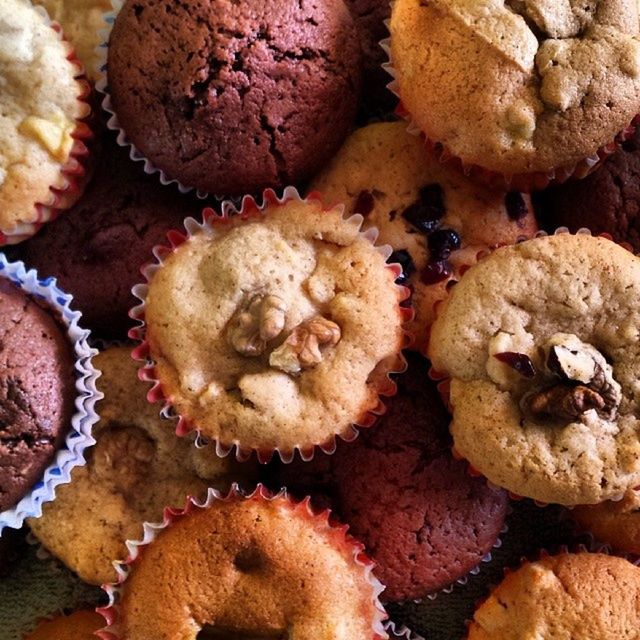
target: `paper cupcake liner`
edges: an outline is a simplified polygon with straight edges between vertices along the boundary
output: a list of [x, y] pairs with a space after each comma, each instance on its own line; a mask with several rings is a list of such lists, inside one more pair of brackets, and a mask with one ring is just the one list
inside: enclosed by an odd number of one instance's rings
[[[466, 163], [443, 144], [427, 136], [417, 125], [403, 103], [391, 52], [391, 38], [386, 38], [380, 44], [388, 57], [388, 62], [382, 65], [392, 79], [386, 87], [400, 100], [395, 114], [408, 122], [408, 132], [423, 139], [428, 150], [442, 162], [453, 167], [476, 182], [483, 183], [496, 190], [530, 192], [544, 189], [552, 184], [560, 184], [572, 179], [582, 179], [589, 175], [606, 159], [615, 153], [625, 141], [630, 139], [634, 134], [637, 126], [640, 122], [640, 114], [636, 115], [628, 125], [618, 133], [612, 141], [603, 145], [594, 153], [571, 165], [557, 167], [549, 171], [543, 172], [520, 173], [508, 175], [488, 169], [472, 163]], [[386, 25], [389, 30], [390, 21], [386, 21]]]
[[183, 184], [179, 180], [169, 177], [165, 172], [154, 165], [128, 138], [120, 123], [112, 103], [109, 91], [107, 72], [107, 63], [110, 34], [118, 14], [124, 4], [125, 0], [111, 0], [112, 10], [104, 15], [104, 28], [98, 31], [99, 40], [102, 44], [95, 48], [98, 56], [98, 61], [96, 69], [96, 88], [103, 96], [101, 105], [108, 117], [106, 123], [108, 129], [117, 132], [117, 142], [119, 146], [126, 148], [129, 152], [129, 156], [132, 161], [142, 163], [144, 172], [149, 175], [157, 174], [162, 185], [175, 185], [181, 193], [185, 194], [195, 190], [198, 198], [205, 199], [209, 196], [208, 192]]
[[[131, 291], [142, 302], [131, 310], [130, 316], [139, 322], [138, 326], [130, 330], [129, 337], [140, 344], [133, 350], [133, 357], [144, 363], [139, 373], [141, 379], [153, 385], [147, 395], [148, 401], [163, 403], [162, 413], [165, 417], [177, 420], [176, 433], [180, 437], [196, 430], [199, 442], [208, 442], [188, 416], [179, 414], [173, 407], [170, 399], [164, 393], [150, 354], [150, 346], [146, 337], [145, 309], [149, 283], [164, 261], [175, 249], [197, 234], [204, 233], [213, 237], [218, 228], [224, 228], [232, 216], [247, 220], [262, 216], [269, 207], [281, 206], [292, 201], [323, 203], [318, 193], [311, 193], [303, 200], [294, 187], [287, 187], [280, 198], [270, 189], [264, 191], [262, 204], [258, 204], [251, 196], [245, 196], [239, 211], [231, 201], [223, 202], [220, 216], [210, 209], [204, 209], [202, 223], [188, 217], [184, 222], [186, 233], [172, 231], [167, 234], [169, 246], [157, 246], [152, 250], [157, 261], [144, 265], [141, 270], [148, 284], [136, 285]], [[225, 457], [235, 449], [237, 460], [244, 461], [255, 451], [260, 462], [267, 463], [276, 452], [284, 463], [291, 463], [297, 450], [304, 461], [312, 460], [316, 446], [328, 454], [334, 454], [338, 437], [346, 441], [353, 441], [357, 436], [360, 428], [370, 428], [386, 410], [381, 398], [395, 395], [397, 388], [391, 374], [405, 372], [407, 364], [401, 351], [411, 345], [412, 337], [403, 329], [404, 339], [398, 354], [385, 363], [385, 371], [380, 373], [377, 388], [378, 404], [375, 408], [368, 410], [353, 424], [343, 429], [341, 433], [332, 434], [323, 442], [310, 444], [306, 443], [294, 446], [291, 451], [282, 451], [278, 448], [258, 450], [244, 446], [237, 438], [228, 443], [212, 437], [216, 445], [216, 453], [221, 457]], [[405, 325], [413, 318], [413, 310], [401, 305], [410, 295], [409, 288], [396, 284], [398, 295], [398, 311]], [[389, 245], [375, 246], [378, 230], [370, 228], [360, 233], [387, 261], [393, 252]], [[360, 229], [364, 219], [359, 213], [343, 219]], [[387, 264], [396, 279], [403, 273], [400, 264]]]
[[10, 262], [0, 252], [0, 277], [6, 278], [28, 295], [43, 302], [54, 311], [65, 328], [76, 357], [75, 367], [77, 396], [75, 402], [76, 411], [71, 420], [70, 430], [63, 444], [42, 477], [16, 505], [0, 513], [0, 535], [4, 527], [21, 528], [26, 517], [41, 517], [43, 504], [54, 499], [57, 486], [69, 482], [72, 469], [85, 463], [84, 456], [85, 449], [94, 444], [92, 428], [98, 419], [94, 404], [104, 396], [96, 389], [96, 380], [100, 374], [92, 365], [92, 358], [97, 352], [88, 345], [89, 332], [78, 325], [82, 314], [69, 308], [73, 298], [59, 289], [54, 278], [39, 280], [35, 270], [26, 270], [23, 262]]
[[364, 554], [364, 546], [346, 533], [349, 527], [335, 523], [328, 509], [319, 513], [312, 510], [309, 497], [297, 503], [283, 489], [275, 495], [260, 483], [253, 493], [245, 495], [235, 483], [228, 494], [223, 494], [210, 487], [206, 500], [200, 502], [189, 496], [183, 509], [166, 508], [161, 523], [143, 523], [144, 534], [142, 539], [138, 541], [128, 540], [126, 544], [129, 554], [126, 560], [115, 564], [118, 576], [117, 582], [102, 586], [109, 599], [108, 606], [95, 609], [104, 617], [107, 624], [105, 628], [95, 634], [103, 640], [124, 640], [122, 635], [120, 602], [124, 583], [137, 559], [147, 546], [152, 543], [159, 533], [178, 520], [197, 510], [210, 508], [215, 502], [221, 501], [229, 503], [247, 500], [262, 501], [279, 501], [287, 505], [290, 510], [322, 527], [335, 543], [346, 551], [352, 556], [354, 564], [362, 569], [363, 578], [370, 584], [372, 593], [372, 603], [376, 611], [376, 616], [372, 626], [372, 640], [381, 640], [387, 637], [383, 623], [387, 615], [378, 597], [385, 588], [373, 575], [374, 563]]
[[399, 638], [399, 639], [410, 640], [424, 640], [423, 637], [410, 631], [405, 625], [397, 625], [392, 621], [390, 621], [385, 624], [385, 630], [391, 640]]
[[[450, 387], [451, 379], [447, 373], [438, 371], [431, 365], [428, 375], [430, 379], [434, 381], [442, 399], [450, 413], [454, 413], [450, 402]], [[489, 487], [495, 489], [500, 489], [501, 487], [493, 483], [474, 467], [472, 463], [467, 459], [453, 446], [452, 453], [455, 459], [463, 461], [467, 463], [467, 470], [470, 476], [475, 477], [484, 477]], [[534, 236], [534, 238], [546, 237], [550, 235], [593, 235], [588, 228], [581, 228], [574, 234], [566, 227], [560, 227], [552, 234], [542, 230], [538, 231]], [[507, 491], [511, 499], [517, 501], [528, 499], [532, 501], [537, 507], [544, 508], [550, 505], [548, 503], [525, 497], [502, 488]], [[616, 242], [616, 244], [634, 254], [633, 248], [629, 243], [623, 242]], [[596, 236], [615, 242], [610, 234], [606, 233], [601, 233]], [[478, 254], [478, 262], [491, 254], [491, 250], [485, 253]], [[468, 265], [468, 268], [461, 268], [462, 275], [474, 265]], [[441, 300], [435, 306], [436, 315]], [[622, 495], [616, 498], [621, 499]]]
[[67, 60], [76, 68], [75, 80], [80, 84], [80, 92], [76, 99], [82, 103], [84, 114], [76, 120], [76, 127], [71, 135], [74, 140], [68, 160], [61, 168], [59, 183], [51, 186], [47, 201], [34, 203], [35, 219], [30, 222], [21, 222], [10, 230], [0, 230], [0, 246], [19, 243], [34, 235], [48, 222], [54, 220], [62, 211], [71, 207], [80, 197], [84, 188], [89, 152], [88, 143], [94, 137], [90, 127], [91, 111], [89, 100], [91, 93], [91, 87], [84, 75], [84, 69], [71, 46], [64, 38], [60, 25], [50, 20], [44, 8], [36, 6], [37, 13], [44, 17], [68, 50]]

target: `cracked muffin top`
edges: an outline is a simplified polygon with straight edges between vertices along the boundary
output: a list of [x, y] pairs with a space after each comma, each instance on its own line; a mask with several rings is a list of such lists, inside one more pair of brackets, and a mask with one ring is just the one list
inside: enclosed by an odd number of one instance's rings
[[47, 620], [42, 622], [29, 634], [24, 637], [24, 640], [74, 640], [95, 640], [95, 632], [105, 626], [105, 621], [103, 617], [93, 611], [77, 611], [68, 615], [61, 615], [51, 620]]
[[182, 508], [188, 495], [204, 499], [209, 486], [225, 491], [230, 488], [232, 481], [250, 480], [255, 474], [255, 466], [248, 463], [242, 465], [231, 458], [219, 458], [212, 447], [197, 448], [188, 440], [179, 438], [167, 428], [166, 421], [145, 398], [145, 384], [137, 379], [137, 367], [127, 347], [112, 347], [95, 357], [95, 365], [102, 373], [96, 386], [105, 396], [96, 406], [100, 419], [93, 431], [97, 443], [87, 456], [87, 464], [72, 470], [71, 482], [56, 489], [56, 500], [44, 505], [42, 517], [27, 520], [31, 530], [46, 549], [60, 559], [86, 582], [98, 585], [116, 580], [117, 575], [112, 563], [129, 555], [124, 541], [142, 538], [142, 521], [161, 522], [165, 506]]
[[146, 336], [164, 394], [194, 428], [228, 446], [285, 454], [332, 443], [336, 434], [353, 434], [352, 426], [378, 405], [381, 390], [388, 387], [387, 372], [394, 366], [403, 343], [401, 290], [394, 282], [394, 272], [386, 265], [384, 256], [359, 231], [360, 220], [344, 221], [341, 207], [326, 211], [318, 200], [300, 201], [294, 198], [283, 204], [269, 204], [263, 214], [232, 217], [225, 222], [212, 221], [213, 231], [197, 233], [171, 253], [151, 278], [145, 308]]
[[434, 304], [445, 297], [447, 283], [456, 278], [460, 267], [475, 263], [478, 252], [492, 245], [515, 243], [519, 238], [530, 237], [538, 230], [529, 198], [517, 192], [494, 191], [475, 184], [460, 173], [444, 165], [426, 151], [423, 140], [407, 132], [407, 123], [403, 122], [373, 124], [358, 130], [351, 135], [331, 162], [311, 184], [310, 188], [321, 192], [326, 201], [345, 204], [347, 212], [359, 213], [365, 217], [365, 227], [375, 227], [380, 231], [379, 242], [391, 245], [395, 252], [391, 259], [402, 265], [413, 293], [412, 302], [417, 314], [409, 329], [416, 337], [416, 349], [425, 350], [428, 332], [435, 316]]
[[430, 348], [433, 367], [451, 377], [452, 432], [456, 449], [491, 481], [525, 497], [568, 505], [596, 503], [621, 496], [626, 490], [640, 484], [640, 388], [637, 382], [640, 376], [640, 259], [613, 242], [588, 235], [559, 234], [499, 249], [465, 273], [443, 305], [432, 329]]
[[198, 637], [245, 638], [290, 638], [298, 640], [379, 640], [388, 636], [382, 632], [380, 620], [383, 616], [376, 598], [377, 589], [360, 557], [357, 563], [354, 554], [360, 546], [345, 537], [344, 529], [330, 527], [326, 516], [313, 516], [304, 502], [296, 505], [283, 496], [270, 500], [255, 495], [248, 499], [215, 500], [206, 508], [195, 508], [163, 529], [138, 557], [123, 585], [119, 606], [118, 635], [129, 640], [172, 640], [176, 638], [194, 640]]
[[61, 170], [69, 160], [74, 143], [73, 134], [78, 125], [76, 121], [88, 115], [89, 106], [78, 98], [85, 93], [85, 86], [75, 78], [81, 73], [67, 58], [71, 49], [49, 25], [46, 19], [26, 0], [3, 0], [0, 4], [0, 86], [4, 87], [0, 94], [0, 224], [0, 231], [14, 231], [22, 223], [33, 223], [38, 219], [37, 203], [52, 204], [50, 187], [63, 188], [67, 185]]
[[526, 563], [515, 571], [508, 573], [503, 581], [477, 609], [469, 628], [468, 640], [513, 640], [547, 638], [582, 640], [636, 640], [640, 626], [640, 569], [625, 559], [601, 554], [579, 553], [545, 557], [533, 563]]
[[396, 0], [391, 21], [392, 55], [402, 101], [417, 126], [430, 138], [445, 145], [466, 164], [474, 164], [502, 174], [545, 172], [561, 167], [571, 167], [610, 142], [629, 124], [640, 110], [640, 24], [637, 0]]
[[72, 347], [66, 335], [51, 315], [3, 277], [0, 281], [0, 511], [14, 506], [42, 476], [69, 430], [74, 409], [75, 392], [74, 358]]
[[220, 195], [232, 196], [254, 193], [266, 187], [279, 187], [309, 179], [337, 149], [355, 118], [361, 75], [360, 50], [355, 24], [343, 0], [320, 0], [302, 3], [297, 0], [253, 0], [245, 3], [226, 0], [127, 0], [117, 18], [109, 41], [108, 78], [114, 109], [130, 141], [157, 167], [184, 184]]

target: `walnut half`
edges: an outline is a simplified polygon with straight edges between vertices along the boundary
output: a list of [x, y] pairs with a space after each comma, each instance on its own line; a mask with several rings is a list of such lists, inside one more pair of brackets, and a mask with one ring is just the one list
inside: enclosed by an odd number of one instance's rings
[[272, 352], [269, 359], [269, 365], [290, 374], [295, 374], [319, 364], [322, 360], [322, 353], [320, 347], [335, 346], [341, 338], [341, 328], [335, 323], [320, 316], [316, 316], [311, 319], [302, 323], [293, 329], [291, 333], [282, 345]]

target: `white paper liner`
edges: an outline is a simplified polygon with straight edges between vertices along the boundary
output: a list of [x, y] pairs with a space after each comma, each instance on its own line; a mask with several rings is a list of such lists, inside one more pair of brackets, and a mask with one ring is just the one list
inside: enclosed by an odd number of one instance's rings
[[421, 636], [414, 633], [404, 625], [396, 625], [394, 621], [390, 621], [385, 624], [385, 629], [389, 636], [391, 640], [398, 638], [406, 640], [426, 640]]
[[[145, 363], [139, 372], [140, 378], [153, 384], [147, 396], [150, 402], [162, 402], [161, 414], [166, 418], [177, 420], [176, 433], [181, 436], [194, 430], [197, 435], [197, 443], [208, 443], [209, 439], [203, 436], [197, 426], [191, 424], [188, 418], [177, 413], [162, 391], [160, 381], [155, 377], [154, 364], [149, 354], [144, 317], [148, 285], [154, 275], [163, 265], [164, 260], [175, 248], [196, 234], [203, 233], [211, 236], [216, 233], [218, 223], [224, 218], [235, 217], [244, 213], [262, 215], [270, 206], [280, 206], [290, 201], [308, 202], [321, 201], [319, 194], [310, 193], [304, 200], [294, 187], [286, 187], [281, 198], [271, 189], [264, 190], [262, 204], [257, 203], [252, 196], [244, 196], [239, 210], [233, 201], [222, 202], [220, 217], [211, 210], [206, 210], [201, 223], [190, 217], [183, 221], [187, 236], [175, 231], [167, 235], [172, 246], [155, 246], [152, 252], [157, 261], [144, 265], [141, 270], [147, 283], [134, 286], [131, 293], [142, 302], [131, 310], [130, 316], [140, 324], [129, 332], [129, 336], [140, 344], [134, 351], [134, 358]], [[284, 463], [289, 463], [295, 458], [296, 450], [304, 461], [312, 460], [316, 447], [328, 454], [335, 453], [337, 438], [351, 442], [359, 435], [359, 428], [369, 428], [386, 409], [380, 398], [378, 407], [368, 411], [365, 416], [339, 433], [333, 434], [323, 443], [296, 445], [289, 453], [276, 449], [265, 452], [244, 447], [238, 438], [227, 444], [215, 439], [215, 449], [218, 457], [225, 457], [234, 451], [238, 461], [246, 461], [256, 451], [259, 461], [267, 463], [276, 452]], [[397, 389], [389, 374], [403, 372], [407, 365], [401, 352], [393, 359], [398, 362], [389, 366], [386, 377], [386, 386], [378, 390], [379, 397], [394, 395]], [[379, 231], [374, 227], [359, 232], [386, 261], [392, 255], [392, 248], [388, 245], [375, 246]], [[398, 309], [405, 326], [413, 317], [413, 310], [400, 304], [410, 297], [410, 291], [405, 286], [397, 285], [398, 291]], [[360, 214], [355, 214], [343, 220], [361, 229], [364, 218]], [[402, 273], [402, 267], [398, 264], [387, 264], [397, 279]], [[402, 350], [411, 344], [411, 336], [403, 329], [404, 339]], [[326, 210], [333, 210], [340, 207], [332, 207]]]
[[27, 517], [39, 517], [42, 513], [42, 505], [54, 499], [56, 487], [69, 482], [72, 469], [85, 463], [84, 451], [95, 442], [92, 436], [92, 428], [98, 419], [94, 404], [103, 396], [96, 388], [96, 380], [100, 374], [92, 365], [92, 358], [97, 352], [88, 345], [89, 332], [78, 325], [81, 316], [80, 312], [71, 310], [72, 296], [63, 292], [57, 287], [55, 277], [40, 281], [35, 270], [26, 270], [23, 262], [9, 262], [4, 255], [0, 252], [0, 276], [8, 279], [27, 294], [44, 302], [55, 312], [65, 327], [76, 357], [75, 367], [77, 396], [75, 400], [76, 411], [71, 420], [70, 430], [63, 445], [57, 452], [53, 461], [45, 471], [43, 476], [15, 506], [0, 513], [0, 535], [4, 527], [20, 528]]
[[350, 547], [355, 565], [362, 568], [364, 578], [371, 585], [372, 595], [372, 602], [376, 611], [376, 618], [372, 625], [373, 640], [382, 640], [387, 637], [384, 624], [386, 613], [379, 599], [379, 595], [383, 592], [384, 587], [373, 574], [374, 563], [363, 553], [363, 545], [347, 534], [348, 527], [331, 523], [331, 513], [327, 510], [319, 514], [313, 511], [308, 498], [300, 502], [291, 500], [284, 489], [276, 494], [272, 493], [261, 484], [250, 494], [244, 494], [235, 483], [228, 494], [222, 494], [217, 490], [210, 488], [206, 499], [201, 502], [189, 497], [183, 510], [165, 509], [163, 521], [156, 523], [144, 522], [143, 527], [144, 533], [142, 539], [137, 541], [128, 540], [126, 544], [129, 554], [124, 562], [113, 562], [118, 575], [117, 582], [101, 586], [109, 598], [108, 605], [95, 610], [106, 619], [107, 626], [95, 634], [104, 640], [126, 640], [121, 636], [122, 630], [118, 622], [120, 615], [120, 602], [123, 586], [133, 565], [144, 547], [152, 543], [159, 533], [177, 519], [184, 517], [194, 510], [210, 508], [217, 501], [229, 502], [253, 499], [271, 501], [283, 500], [301, 509], [305, 517], [324, 521], [327, 533], [338, 536]]
[[[113, 10], [104, 15], [105, 27], [98, 31], [99, 40], [102, 44], [98, 45], [95, 50], [98, 56], [98, 61], [96, 69], [96, 88], [103, 96], [101, 106], [109, 116], [106, 123], [110, 130], [117, 132], [117, 144], [128, 149], [130, 160], [143, 163], [144, 172], [149, 175], [158, 174], [161, 184], [166, 185], [175, 185], [184, 194], [194, 191], [194, 187], [185, 185], [178, 180], [169, 176], [162, 170], [156, 167], [128, 138], [120, 123], [113, 106], [109, 91], [107, 68], [107, 63], [110, 34], [118, 14], [124, 4], [125, 0], [110, 0]], [[209, 196], [208, 192], [196, 189], [197, 198], [204, 199]]]

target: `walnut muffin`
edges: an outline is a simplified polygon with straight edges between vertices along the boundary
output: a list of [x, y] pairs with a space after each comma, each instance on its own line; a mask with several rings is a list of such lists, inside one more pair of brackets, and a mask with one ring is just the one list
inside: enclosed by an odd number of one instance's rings
[[236, 445], [240, 451], [255, 450], [267, 456], [276, 450], [285, 458], [318, 445], [332, 447], [336, 435], [353, 436], [353, 423], [368, 419], [367, 412], [378, 411], [382, 388], [390, 389], [386, 373], [398, 363], [398, 354], [404, 343], [403, 318], [406, 314], [399, 304], [405, 292], [393, 282], [397, 274], [385, 264], [385, 257], [359, 229], [360, 219], [343, 220], [341, 207], [325, 210], [318, 199], [304, 201], [291, 197], [283, 203], [271, 201], [263, 211], [215, 219], [164, 257], [162, 265], [152, 272], [145, 303], [146, 341], [164, 396], [192, 428], [228, 447]]
[[418, 127], [432, 140], [442, 144], [467, 165], [475, 165], [503, 175], [546, 173], [562, 167], [572, 167], [615, 139], [618, 133], [629, 125], [640, 110], [640, 26], [638, 2], [631, 0], [549, 2], [545, 0], [478, 0], [472, 3], [467, 0], [396, 0], [390, 25], [392, 59], [401, 100]]
[[604, 502], [598, 505], [579, 506], [571, 511], [571, 515], [580, 528], [592, 533], [596, 540], [608, 544], [617, 551], [640, 556], [640, 489], [634, 488], [628, 490], [622, 500]]
[[476, 185], [426, 152], [420, 139], [407, 133], [405, 122], [371, 124], [353, 133], [325, 170], [312, 182], [310, 189], [320, 191], [327, 201], [344, 203], [348, 212], [359, 213], [365, 217], [364, 228], [375, 227], [380, 231], [379, 241], [391, 245], [394, 250], [391, 260], [401, 263], [413, 292], [413, 305], [417, 314], [409, 329], [416, 337], [416, 348], [423, 350], [426, 346], [428, 331], [435, 317], [434, 304], [445, 297], [448, 282], [459, 276], [458, 270], [461, 265], [475, 263], [477, 253], [488, 246], [515, 243], [519, 238], [530, 237], [538, 230], [529, 198], [517, 192], [504, 193]]
[[582, 640], [637, 640], [640, 626], [640, 568], [621, 558], [598, 554], [579, 553], [545, 557], [533, 563], [526, 563], [516, 571], [509, 573], [486, 601], [479, 606], [469, 627], [468, 640], [515, 640], [544, 638]]
[[111, 612], [116, 620], [109, 630], [115, 638], [130, 640], [172, 640], [176, 638], [195, 640], [200, 637], [249, 638], [261, 637], [307, 640], [380, 640], [388, 637], [382, 628], [383, 609], [376, 598], [381, 586], [370, 575], [370, 565], [361, 552], [361, 546], [345, 536], [344, 529], [329, 525], [327, 512], [322, 516], [313, 515], [305, 503], [295, 504], [282, 496], [269, 500], [257, 493], [248, 499], [214, 500], [206, 508], [189, 508], [186, 515], [179, 515], [156, 535], [131, 564], [127, 579], [117, 587], [117, 603]]
[[444, 304], [431, 332], [430, 351], [434, 368], [451, 376], [450, 398], [453, 409], [452, 431], [455, 448], [491, 481], [515, 493], [538, 500], [569, 505], [596, 503], [622, 495], [626, 490], [640, 484], [640, 433], [638, 381], [640, 374], [640, 259], [611, 241], [586, 235], [560, 234], [498, 249], [464, 275]]
[[69, 615], [61, 615], [50, 620], [46, 620], [40, 623], [34, 631], [24, 637], [24, 640], [92, 640], [96, 637], [94, 632], [104, 627], [105, 622], [102, 616], [92, 611], [77, 611]]
[[161, 521], [164, 507], [183, 507], [187, 496], [205, 496], [209, 486], [225, 489], [231, 486], [232, 481], [250, 480], [257, 469], [251, 464], [242, 465], [229, 458], [220, 459], [209, 446], [199, 450], [186, 440], [177, 438], [168, 428], [156, 409], [145, 400], [145, 385], [137, 379], [136, 366], [127, 347], [111, 347], [94, 358], [96, 365], [102, 372], [97, 385], [106, 397], [96, 406], [101, 419], [94, 429], [96, 445], [89, 455], [87, 465], [73, 470], [70, 483], [57, 488], [56, 500], [44, 506], [42, 518], [27, 520], [31, 530], [42, 544], [86, 582], [98, 585], [117, 579], [113, 561], [123, 559], [127, 556], [126, 540], [141, 538], [143, 521]]

